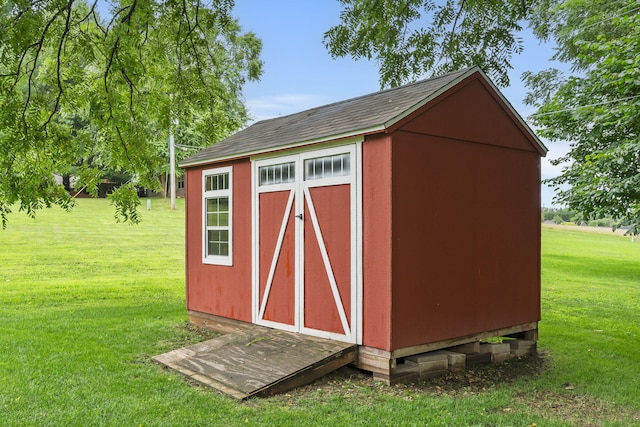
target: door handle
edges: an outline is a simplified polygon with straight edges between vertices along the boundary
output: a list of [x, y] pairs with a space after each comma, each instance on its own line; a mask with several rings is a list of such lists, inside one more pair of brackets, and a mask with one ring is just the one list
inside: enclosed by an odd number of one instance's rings
[[296, 218], [300, 219], [301, 221], [303, 218], [303, 214], [301, 213], [297, 215], [296, 214]]

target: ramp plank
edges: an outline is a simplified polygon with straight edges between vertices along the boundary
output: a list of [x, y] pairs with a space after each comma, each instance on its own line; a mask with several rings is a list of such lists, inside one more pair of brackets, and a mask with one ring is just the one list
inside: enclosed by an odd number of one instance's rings
[[237, 399], [245, 399], [252, 396], [265, 396], [286, 391], [308, 383], [355, 360], [357, 345], [281, 331], [256, 326], [249, 329], [228, 334], [154, 357], [154, 361], [179, 372], [200, 383], [216, 389]]

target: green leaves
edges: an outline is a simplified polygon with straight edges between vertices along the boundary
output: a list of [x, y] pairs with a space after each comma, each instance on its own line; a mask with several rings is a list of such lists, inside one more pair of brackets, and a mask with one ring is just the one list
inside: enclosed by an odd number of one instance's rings
[[343, 5], [340, 24], [325, 32], [324, 43], [333, 58], [348, 56], [358, 59], [376, 60], [379, 66], [381, 87], [397, 86], [403, 83], [423, 77], [427, 74], [439, 74], [468, 66], [480, 65], [499, 86], [509, 86], [508, 74], [512, 56], [523, 51], [523, 41], [516, 35], [521, 29], [520, 22], [530, 14], [529, 1], [516, 0], [498, 1], [465, 0], [459, 1], [449, 0], [437, 3], [431, 0], [339, 0]]
[[[210, 145], [241, 127], [248, 118], [241, 96], [243, 83], [259, 78], [262, 69], [260, 40], [252, 33], [243, 33], [238, 23], [231, 15], [233, 1], [219, 0], [204, 4], [197, 0], [124, 0], [113, 2], [108, 16], [101, 17], [94, 2], [91, 6], [81, 0], [10, 1], [0, 0], [0, 175], [0, 202], [7, 206], [17, 203], [25, 209], [35, 210], [42, 205], [62, 203], [61, 194], [44, 189], [43, 180], [51, 181], [54, 174], [76, 174], [79, 178], [78, 188], [95, 189], [102, 172], [126, 173], [139, 185], [157, 189], [159, 175], [168, 161], [165, 148], [171, 120], [179, 120], [181, 134], [191, 136], [192, 140], [179, 142], [190, 145]], [[113, 201], [122, 220], [135, 220], [135, 205], [127, 196], [115, 195]]]
[[108, 197], [111, 203], [116, 208], [116, 215], [115, 217], [117, 222], [129, 222], [134, 224], [138, 223], [140, 219], [137, 209], [140, 203], [134, 183], [127, 183], [115, 189]]
[[617, 3], [593, 2], [565, 2], [550, 9], [546, 15], [551, 21], [549, 34], [558, 44], [558, 58], [570, 63], [578, 74], [567, 78], [552, 70], [526, 75], [525, 81], [531, 90], [525, 101], [538, 108], [538, 113], [531, 118], [540, 128], [539, 134], [553, 140], [571, 140], [570, 152], [555, 162], [565, 165], [561, 175], [547, 182], [559, 188], [557, 201], [581, 213], [588, 219], [612, 215], [617, 221], [633, 226], [632, 231], [636, 235], [640, 230], [640, 32], [640, 18], [637, 1], [626, 0]]

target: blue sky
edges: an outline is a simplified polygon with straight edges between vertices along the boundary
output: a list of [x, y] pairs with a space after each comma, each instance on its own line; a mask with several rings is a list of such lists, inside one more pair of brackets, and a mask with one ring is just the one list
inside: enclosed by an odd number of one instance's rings
[[[333, 60], [322, 44], [323, 33], [339, 22], [340, 5], [334, 0], [236, 0], [234, 15], [244, 30], [256, 33], [263, 43], [264, 72], [260, 81], [247, 84], [244, 91], [245, 100], [252, 116], [258, 120], [289, 114], [325, 104], [371, 93], [379, 90], [377, 66], [374, 61], [355, 61], [349, 58]], [[514, 59], [514, 69], [510, 71], [511, 86], [502, 90], [504, 95], [525, 119], [534, 110], [522, 103], [526, 90], [520, 79], [521, 74], [526, 70], [537, 71], [551, 66], [548, 60], [553, 54], [552, 46], [539, 44], [528, 32], [524, 32], [525, 52]], [[559, 157], [566, 149], [566, 144], [545, 142], [550, 151], [542, 164], [543, 179], [558, 174], [559, 170], [549, 164], [548, 160]], [[551, 206], [553, 191], [543, 185], [542, 198], [544, 206]]]

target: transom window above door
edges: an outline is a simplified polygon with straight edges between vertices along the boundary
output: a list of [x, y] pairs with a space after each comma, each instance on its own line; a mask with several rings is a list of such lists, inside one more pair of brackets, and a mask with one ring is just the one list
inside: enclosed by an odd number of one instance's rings
[[349, 153], [340, 154], [320, 157], [304, 160], [305, 180], [328, 178], [334, 177], [347, 176], [350, 174], [351, 166], [351, 161]]
[[260, 186], [281, 184], [295, 182], [295, 162], [287, 162], [283, 163], [259, 167], [259, 184]]

